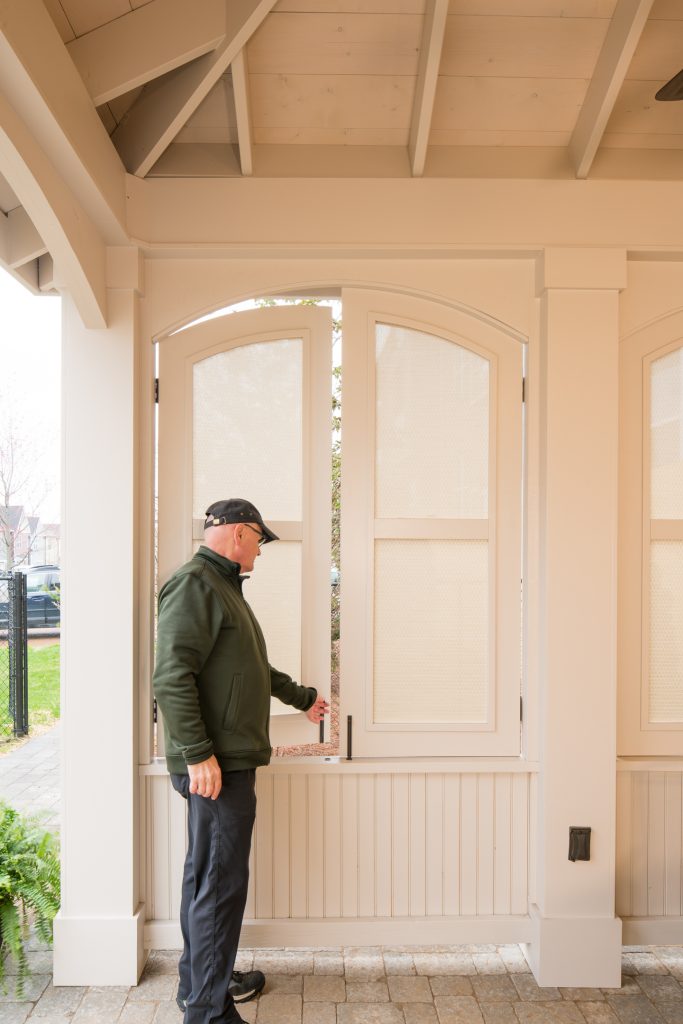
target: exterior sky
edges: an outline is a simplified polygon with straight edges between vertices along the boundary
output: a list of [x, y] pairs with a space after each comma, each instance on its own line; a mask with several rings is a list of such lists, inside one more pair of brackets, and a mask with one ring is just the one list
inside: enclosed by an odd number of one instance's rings
[[6, 437], [8, 419], [12, 420], [26, 442], [32, 466], [30, 493], [13, 495], [13, 503], [31, 505], [29, 511], [40, 516], [41, 522], [60, 522], [59, 475], [60, 471], [61, 349], [61, 298], [54, 296], [34, 296], [0, 267], [0, 429]]

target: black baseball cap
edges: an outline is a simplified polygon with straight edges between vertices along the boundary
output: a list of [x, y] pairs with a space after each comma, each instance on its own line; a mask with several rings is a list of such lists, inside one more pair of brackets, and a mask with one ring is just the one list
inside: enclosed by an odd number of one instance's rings
[[255, 523], [259, 525], [265, 538], [265, 543], [280, 539], [277, 535], [267, 527], [258, 511], [252, 503], [243, 499], [234, 498], [218, 501], [209, 506], [205, 514], [207, 518], [204, 525], [204, 529], [214, 526], [235, 523]]

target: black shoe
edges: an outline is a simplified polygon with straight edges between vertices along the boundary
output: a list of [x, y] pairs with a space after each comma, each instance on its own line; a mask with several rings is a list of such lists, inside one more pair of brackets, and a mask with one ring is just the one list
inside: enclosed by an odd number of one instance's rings
[[[231, 1024], [246, 1024], [236, 1010], [234, 1010], [234, 1016], [230, 1016]], [[177, 995], [176, 1000], [178, 1006], [183, 1013], [185, 1012], [186, 1008], [186, 999], [182, 998], [181, 996]]]
[[233, 971], [229, 985], [229, 992], [235, 1004], [246, 1002], [257, 996], [264, 988], [266, 979], [264, 975], [261, 971], [255, 970], [256, 971], [245, 972]]

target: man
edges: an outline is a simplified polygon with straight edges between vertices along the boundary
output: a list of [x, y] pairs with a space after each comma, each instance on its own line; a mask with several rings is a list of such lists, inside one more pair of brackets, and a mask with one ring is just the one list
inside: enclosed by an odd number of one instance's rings
[[237, 973], [234, 967], [248, 887], [248, 863], [255, 812], [255, 768], [268, 763], [272, 752], [268, 734], [270, 694], [303, 711], [314, 724], [321, 720], [329, 707], [314, 688], [303, 687], [269, 665], [262, 631], [242, 592], [244, 573], [252, 571], [262, 545], [278, 539], [251, 503], [238, 498], [213, 503], [206, 512], [204, 543], [192, 559], [178, 570], [160, 591], [154, 692], [164, 717], [167, 765], [174, 788], [188, 801], [188, 847], [183, 878], [180, 917], [184, 946], [179, 965], [178, 1005], [185, 1011], [184, 1024], [238, 1024], [242, 1019], [234, 1005], [258, 994], [266, 983], [262, 972]]

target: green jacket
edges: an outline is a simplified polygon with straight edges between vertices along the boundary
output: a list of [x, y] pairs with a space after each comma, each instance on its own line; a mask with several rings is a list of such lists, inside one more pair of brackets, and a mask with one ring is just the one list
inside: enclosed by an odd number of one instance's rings
[[160, 592], [154, 691], [164, 718], [167, 768], [171, 773], [187, 773], [187, 765], [202, 762], [214, 754], [224, 771], [254, 768], [268, 763], [272, 752], [268, 732], [271, 694], [300, 710], [308, 710], [316, 700], [317, 690], [298, 685], [289, 676], [269, 666], [264, 637], [257, 620], [243, 596], [239, 565], [202, 546], [191, 560], [175, 572]]

